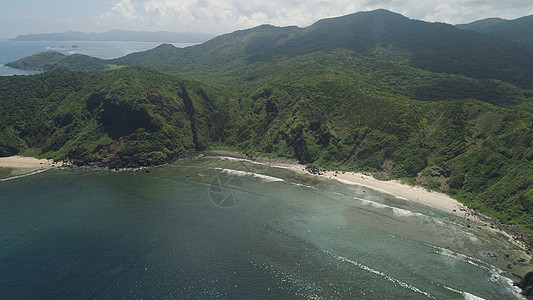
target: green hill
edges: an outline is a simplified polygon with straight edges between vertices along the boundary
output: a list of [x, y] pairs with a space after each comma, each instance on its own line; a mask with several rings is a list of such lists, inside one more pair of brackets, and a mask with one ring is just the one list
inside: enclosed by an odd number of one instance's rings
[[174, 159], [183, 153], [205, 149], [208, 137], [205, 113], [211, 109], [211, 101], [200, 86], [151, 71], [135, 68], [125, 68], [113, 71], [80, 73], [66, 71], [56, 71], [34, 76], [0, 77], [0, 117], [0, 155], [5, 156], [27, 151], [59, 160], [68, 159], [78, 164], [94, 164], [118, 167], [160, 164]]
[[5, 66], [26, 70], [37, 70], [41, 71], [62, 70], [87, 71], [108, 69], [110, 67], [105, 60], [79, 54], [66, 55], [56, 52], [51, 51], [39, 53], [7, 64]]

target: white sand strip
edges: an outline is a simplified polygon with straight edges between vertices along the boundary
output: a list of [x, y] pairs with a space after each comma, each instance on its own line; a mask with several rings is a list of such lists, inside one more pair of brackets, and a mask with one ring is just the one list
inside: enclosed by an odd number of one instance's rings
[[50, 167], [62, 165], [63, 164], [56, 164], [51, 160], [43, 159], [39, 159], [31, 157], [23, 157], [18, 155], [16, 156], [4, 157], [0, 157], [0, 167], [15, 168], [26, 168], [31, 169], [50, 168]]

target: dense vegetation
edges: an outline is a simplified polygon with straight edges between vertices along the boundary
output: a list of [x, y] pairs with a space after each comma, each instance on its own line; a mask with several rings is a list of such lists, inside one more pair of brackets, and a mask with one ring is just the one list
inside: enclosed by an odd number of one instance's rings
[[160, 164], [171, 160], [184, 153], [204, 149], [207, 142], [206, 110], [212, 109], [211, 101], [200, 86], [150, 71], [134, 68], [124, 68], [119, 70], [95, 73], [79, 73], [67, 71], [56, 71], [34, 76], [0, 77], [0, 92], [2, 103], [0, 110], [0, 155], [4, 156], [16, 154], [21, 151], [61, 160], [68, 159], [80, 164], [96, 163], [116, 167]]
[[[262, 26], [221, 36], [198, 46], [181, 49], [166, 45], [111, 61], [100, 60], [87, 69], [104, 69], [110, 66], [140, 65], [157, 71], [136, 67], [123, 67], [112, 70], [87, 72], [55, 71], [35, 76], [0, 78], [0, 156], [22, 152], [60, 159], [71, 159], [81, 164], [96, 163], [113, 167], [156, 164], [168, 161], [184, 153], [209, 148], [229, 148], [272, 156], [293, 157], [304, 163], [339, 169], [368, 171], [445, 191], [471, 206], [533, 232], [533, 92], [529, 89], [533, 80], [533, 51], [529, 47], [445, 25], [414, 21], [390, 12], [377, 11], [321, 21], [307, 28]], [[68, 62], [60, 56], [50, 65], [45, 59], [40, 64], [49, 64], [51, 69], [74, 69], [76, 59]]]

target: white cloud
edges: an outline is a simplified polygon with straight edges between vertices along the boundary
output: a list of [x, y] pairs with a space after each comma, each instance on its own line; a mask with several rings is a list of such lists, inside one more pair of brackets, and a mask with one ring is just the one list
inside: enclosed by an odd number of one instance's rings
[[369, 9], [382, 8], [386, 8], [396, 12], [401, 13], [411, 18], [435, 22], [446, 22], [452, 24], [466, 23], [477, 20], [490, 17], [500, 17], [512, 19], [527, 15], [533, 14], [533, 2], [529, 0], [508, 0], [504, 1], [498, 0], [447, 0], [449, 1], [436, 0], [365, 0], [365, 6]]
[[133, 3], [129, 0], [122, 0], [115, 5], [109, 10], [98, 17], [99, 20], [106, 22], [114, 22], [127, 23], [135, 21], [141, 19], [137, 14], [136, 10]]
[[402, 14], [411, 18], [432, 21], [446, 22], [454, 24], [473, 21], [478, 19], [496, 16], [508, 18], [514, 18], [533, 13], [533, 3], [529, 0], [452, 0], [448, 1], [436, 0], [257, 0], [253, 1], [245, 0], [121, 0], [109, 10], [98, 17], [99, 21], [103, 21], [109, 26], [149, 30], [190, 31], [199, 31], [221, 33], [247, 28], [263, 24], [271, 24], [279, 26], [295, 25], [300, 26], [307, 26], [322, 18], [339, 16], [359, 11], [371, 10], [379, 8], [385, 8]]
[[251, 27], [267, 23], [280, 26], [294, 25], [301, 26], [307, 26], [321, 18], [341, 15], [354, 12], [359, 8], [350, 0], [327, 1], [323, 0], [284, 0], [256, 1], [238, 0], [149, 0], [142, 4], [145, 12], [146, 22], [157, 26], [172, 26], [187, 30], [199, 30], [217, 32], [222, 32]]

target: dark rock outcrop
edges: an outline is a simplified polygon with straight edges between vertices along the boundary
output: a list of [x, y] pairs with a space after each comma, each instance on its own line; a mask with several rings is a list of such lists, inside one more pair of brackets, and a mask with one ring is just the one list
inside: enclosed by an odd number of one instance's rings
[[533, 271], [526, 274], [520, 283], [516, 285], [522, 289], [522, 294], [529, 300], [533, 299]]

